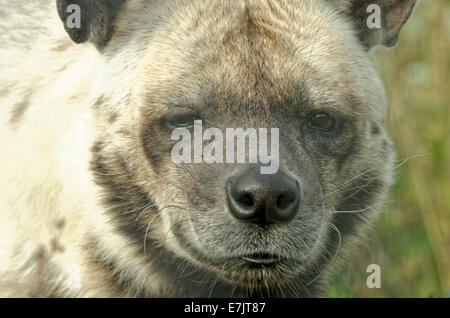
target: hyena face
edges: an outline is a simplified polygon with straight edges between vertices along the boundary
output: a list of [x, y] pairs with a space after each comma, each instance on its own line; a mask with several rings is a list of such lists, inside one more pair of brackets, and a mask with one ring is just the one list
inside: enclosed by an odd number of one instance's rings
[[[137, 1], [85, 1], [58, 1], [61, 16], [66, 19], [65, 6], [75, 2], [88, 11], [81, 29], [67, 29], [76, 42], [92, 41], [102, 53], [104, 61], [98, 87], [106, 87], [93, 107], [98, 127], [97, 141], [93, 147], [92, 171], [97, 184], [102, 187], [107, 216], [133, 248], [141, 262], [133, 270], [158, 276], [168, 284], [158, 290], [161, 295], [198, 295], [227, 296], [234, 295], [307, 296], [316, 295], [327, 268], [365, 230], [378, 210], [391, 180], [393, 154], [384, 127], [386, 104], [383, 87], [369, 59], [368, 51], [375, 45], [394, 45], [400, 29], [409, 16], [416, 1], [305, 0], [261, 1], [144, 1]], [[171, 155], [175, 142], [171, 137], [174, 129], [184, 128], [194, 133], [194, 120], [202, 120], [204, 130], [213, 127], [225, 132], [226, 128], [279, 128], [279, 170], [274, 174], [260, 174], [260, 164], [175, 163]], [[369, 29], [367, 7], [374, 2], [380, 10], [381, 28]], [[151, 295], [156, 293], [142, 284], [133, 284], [136, 294]], [[125, 265], [110, 260], [109, 265], [121, 269]]]

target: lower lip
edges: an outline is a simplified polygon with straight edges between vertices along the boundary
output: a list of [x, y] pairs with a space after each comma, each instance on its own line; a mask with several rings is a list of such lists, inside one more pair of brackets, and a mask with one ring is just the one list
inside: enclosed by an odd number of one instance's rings
[[278, 263], [282, 260], [280, 258], [275, 256], [269, 255], [256, 255], [252, 256], [249, 256], [241, 257], [241, 259], [250, 263], [258, 265], [273, 265]]

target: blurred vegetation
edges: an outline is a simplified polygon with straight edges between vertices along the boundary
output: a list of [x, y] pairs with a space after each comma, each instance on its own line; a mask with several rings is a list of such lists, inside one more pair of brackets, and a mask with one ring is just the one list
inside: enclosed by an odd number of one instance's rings
[[[390, 112], [388, 122], [388, 130], [394, 141], [399, 163], [406, 159], [411, 158], [397, 170], [396, 182], [383, 214], [379, 220], [368, 244], [356, 253], [357, 257], [350, 260], [333, 276], [331, 287], [328, 292], [328, 297], [439, 297], [450, 296], [450, 94], [450, 0], [421, 0], [411, 19], [402, 31], [398, 45], [394, 50], [378, 49], [374, 54], [374, 59], [385, 83], [390, 103]], [[378, 264], [381, 268], [381, 289], [369, 289], [366, 285], [367, 274], [366, 269], [369, 264]]]

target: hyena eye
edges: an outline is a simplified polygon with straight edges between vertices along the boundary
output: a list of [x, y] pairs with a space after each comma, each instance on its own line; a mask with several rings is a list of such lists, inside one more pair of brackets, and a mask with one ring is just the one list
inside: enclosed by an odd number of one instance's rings
[[194, 126], [193, 125], [195, 120], [200, 120], [200, 118], [197, 114], [191, 113], [183, 113], [179, 114], [175, 114], [166, 116], [163, 118], [163, 122], [168, 126], [177, 128]]
[[329, 132], [335, 130], [336, 126], [336, 120], [330, 115], [326, 113], [315, 113], [309, 120], [309, 125], [310, 127], [318, 129]]

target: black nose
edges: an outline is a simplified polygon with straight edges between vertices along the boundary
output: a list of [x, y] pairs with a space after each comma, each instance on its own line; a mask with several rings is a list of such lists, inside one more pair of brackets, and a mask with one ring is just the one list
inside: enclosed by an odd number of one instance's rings
[[299, 182], [282, 172], [271, 175], [266, 175], [260, 174], [260, 169], [250, 169], [241, 174], [234, 177], [227, 183], [227, 196], [229, 209], [232, 215], [237, 219], [243, 222], [252, 223], [263, 225], [273, 223], [284, 224], [288, 223], [296, 216], [299, 207], [301, 194]]

